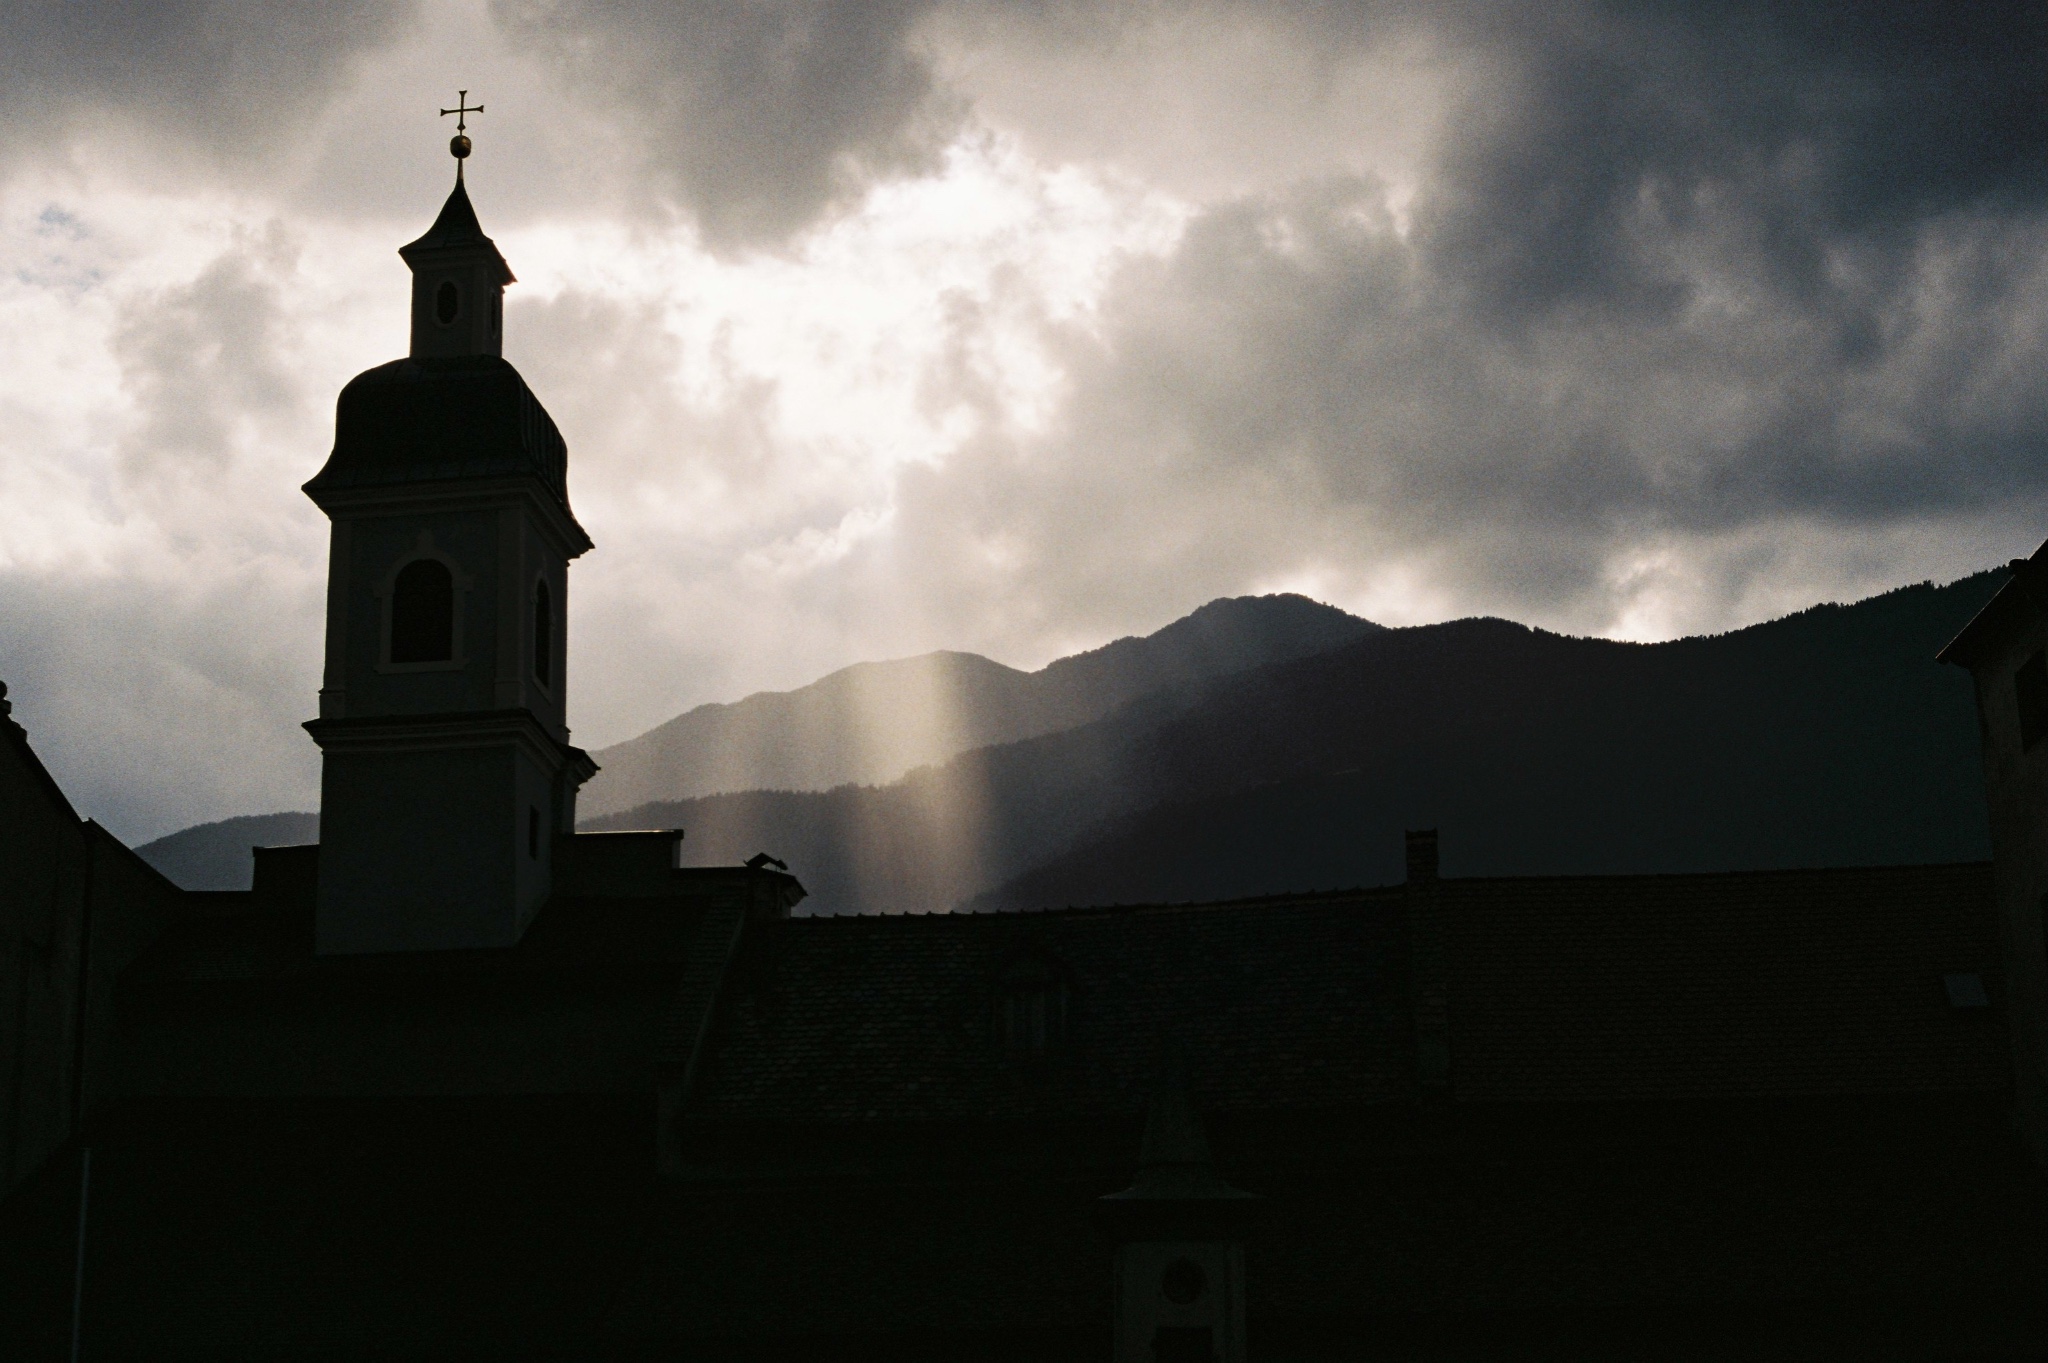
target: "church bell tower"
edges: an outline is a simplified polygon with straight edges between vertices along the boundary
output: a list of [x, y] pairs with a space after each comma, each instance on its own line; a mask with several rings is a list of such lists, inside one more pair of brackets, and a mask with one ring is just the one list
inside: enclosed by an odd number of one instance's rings
[[502, 292], [514, 277], [474, 213], [460, 170], [471, 144], [458, 123], [456, 185], [430, 230], [399, 251], [412, 273], [410, 355], [360, 374], [339, 395], [333, 453], [304, 490], [332, 521], [324, 676], [317, 719], [306, 724], [324, 758], [315, 945], [322, 954], [494, 948], [514, 946], [551, 889], [556, 836], [573, 832], [575, 791], [597, 768], [569, 739], [565, 721], [567, 566], [593, 545], [568, 506], [565, 442], [546, 411], [502, 353]]

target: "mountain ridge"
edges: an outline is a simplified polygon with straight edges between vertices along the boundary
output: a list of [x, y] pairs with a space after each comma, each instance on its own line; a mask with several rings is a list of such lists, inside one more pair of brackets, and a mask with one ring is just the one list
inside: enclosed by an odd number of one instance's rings
[[249, 888], [253, 870], [252, 847], [297, 845], [318, 840], [319, 814], [309, 811], [286, 811], [268, 814], [238, 816], [188, 827], [136, 847], [135, 853], [180, 887], [191, 890], [232, 890]]
[[[683, 825], [689, 863], [734, 862], [763, 849], [789, 859], [822, 910], [881, 911], [1214, 897], [1398, 880], [1400, 826], [1441, 825], [1449, 874], [1700, 869], [1975, 858], [1985, 846], [1969, 683], [1931, 657], [2005, 578], [2000, 568], [1940, 587], [1923, 582], [1849, 604], [1827, 603], [1722, 634], [1643, 644], [1566, 636], [1488, 617], [1389, 631], [1359, 621], [1337, 645], [1244, 670], [1215, 672], [1215, 654], [1178, 646], [1168, 656], [1208, 661], [1146, 675], [1170, 681], [1079, 725], [964, 751], [880, 783], [847, 783], [823, 790], [758, 789], [652, 802], [584, 820], [584, 829]], [[279, 813], [183, 829], [140, 850], [179, 882], [214, 889], [247, 885], [249, 845], [316, 838], [317, 815]], [[974, 654], [940, 656], [1027, 678]], [[1225, 609], [1259, 609], [1273, 598], [1224, 598]], [[1305, 602], [1325, 630], [1341, 612]]]
[[755, 693], [739, 701], [697, 706], [632, 739], [592, 754], [602, 769], [578, 799], [582, 818], [600, 818], [656, 801], [749, 790], [819, 791], [847, 784], [878, 785], [972, 749], [1076, 727], [1146, 693], [1188, 681], [1316, 651], [1382, 627], [1296, 594], [1216, 599], [1147, 636], [1126, 636], [1027, 673], [972, 653], [944, 650], [903, 659], [852, 664], [793, 691]]
[[[766, 849], [790, 860], [822, 910], [875, 911], [1193, 897], [1310, 888], [1273, 849], [1293, 845], [1303, 866], [1322, 858], [1334, 884], [1397, 880], [1401, 826], [1445, 825], [1447, 864], [1477, 873], [1710, 869], [1976, 858], [1986, 847], [1969, 681], [1932, 656], [2005, 578], [1997, 569], [1941, 587], [1920, 583], [1848, 605], [1828, 604], [1721, 635], [1646, 644], [1575, 638], [1489, 618], [1373, 633], [1326, 651], [1159, 697], [1078, 729], [972, 752], [887, 786], [707, 797], [638, 810], [640, 821], [689, 827], [691, 860], [719, 861]], [[1333, 859], [1290, 841], [1287, 819], [1269, 810], [1234, 837], [1227, 819], [1199, 839], [1159, 834], [1116, 850], [1114, 826], [1143, 827], [1148, 812], [1250, 800], [1250, 787], [1290, 787], [1338, 775], [1356, 765], [1349, 814], [1328, 825], [1326, 840], [1347, 848]], [[1093, 846], [1093, 874], [1077, 869]]]

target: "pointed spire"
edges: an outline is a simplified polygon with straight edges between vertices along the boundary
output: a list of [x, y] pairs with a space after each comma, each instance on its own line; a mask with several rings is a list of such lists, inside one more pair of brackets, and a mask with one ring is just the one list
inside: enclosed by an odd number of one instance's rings
[[1206, 1134], [1187, 1092], [1185, 1080], [1175, 1067], [1164, 1076], [1149, 1102], [1137, 1176], [1129, 1188], [1108, 1196], [1104, 1201], [1250, 1201], [1256, 1196], [1231, 1186], [1216, 1170]]
[[[494, 242], [483, 231], [464, 184], [459, 179], [433, 224], [420, 238], [400, 248], [401, 256], [410, 260], [414, 253], [453, 248], [484, 248], [497, 255]], [[508, 267], [504, 271], [506, 283], [514, 282]]]
[[502, 355], [502, 293], [516, 279], [495, 244], [483, 231], [464, 184], [459, 178], [430, 229], [421, 237], [398, 250], [414, 276], [410, 354], [415, 359]]

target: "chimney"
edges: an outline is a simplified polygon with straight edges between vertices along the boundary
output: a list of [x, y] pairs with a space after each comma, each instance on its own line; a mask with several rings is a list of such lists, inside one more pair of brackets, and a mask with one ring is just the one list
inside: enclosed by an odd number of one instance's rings
[[1435, 883], [1438, 879], [1438, 830], [1433, 829], [1407, 830], [1406, 835], [1406, 882], [1411, 885]]

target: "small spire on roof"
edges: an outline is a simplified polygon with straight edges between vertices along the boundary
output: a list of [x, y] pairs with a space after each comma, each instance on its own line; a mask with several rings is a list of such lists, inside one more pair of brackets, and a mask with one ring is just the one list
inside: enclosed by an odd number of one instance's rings
[[484, 105], [466, 106], [467, 90], [459, 90], [458, 106], [452, 109], [440, 109], [440, 116], [455, 114], [458, 118], [458, 132], [450, 141], [451, 155], [457, 160], [458, 184], [463, 181], [463, 163], [471, 153], [472, 144], [466, 133], [466, 116], [468, 112], [484, 112]]
[[1254, 1196], [1230, 1185], [1215, 1169], [1206, 1133], [1188, 1094], [1185, 1075], [1176, 1059], [1169, 1058], [1148, 1104], [1137, 1175], [1131, 1187], [1102, 1199], [1106, 1202], [1149, 1201], [1204, 1202], [1237, 1202], [1254, 1200]]

